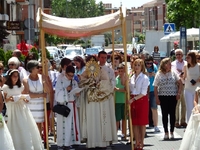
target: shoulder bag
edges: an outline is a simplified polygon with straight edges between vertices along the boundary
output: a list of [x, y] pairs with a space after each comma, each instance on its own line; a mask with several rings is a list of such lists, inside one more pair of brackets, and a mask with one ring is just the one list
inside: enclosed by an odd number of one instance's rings
[[[53, 112], [57, 113], [64, 116], [64, 117], [68, 117], [69, 114], [71, 110], [70, 109], [67, 105], [57, 104], [53, 107]], [[62, 83], [64, 93], [66, 92], [66, 90], [63, 85], [63, 81], [61, 79], [61, 85]], [[65, 103], [67, 104], [66, 98], [66, 94], [64, 94], [64, 102]]]

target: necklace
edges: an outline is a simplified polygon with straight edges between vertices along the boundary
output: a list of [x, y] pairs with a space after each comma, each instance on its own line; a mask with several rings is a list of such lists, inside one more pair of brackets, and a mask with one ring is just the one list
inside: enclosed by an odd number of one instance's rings
[[36, 83], [36, 87], [34, 84], [32, 80], [31, 81], [31, 82], [36, 92], [37, 92], [37, 80]]

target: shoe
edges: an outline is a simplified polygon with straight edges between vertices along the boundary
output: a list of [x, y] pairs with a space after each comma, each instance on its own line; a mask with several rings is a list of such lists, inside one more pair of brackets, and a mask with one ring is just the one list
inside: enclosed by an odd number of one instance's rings
[[174, 134], [172, 132], [170, 135], [170, 139], [174, 139]]
[[156, 132], [160, 132], [159, 128], [156, 126], [154, 128], [155, 133]]
[[164, 136], [164, 140], [168, 140], [169, 138], [169, 134], [165, 134]]
[[180, 126], [179, 123], [175, 123], [175, 127], [178, 128], [182, 127]]
[[187, 127], [187, 123], [183, 122], [185, 123], [181, 123], [180, 127], [181, 126], [185, 128]]

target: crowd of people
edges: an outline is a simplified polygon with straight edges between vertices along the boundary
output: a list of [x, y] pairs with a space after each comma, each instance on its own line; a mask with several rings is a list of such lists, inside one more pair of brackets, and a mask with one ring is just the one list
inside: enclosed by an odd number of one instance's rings
[[[134, 150], [143, 150], [146, 131], [146, 125], [153, 126], [155, 132], [160, 132], [158, 125], [158, 114], [157, 109], [159, 104], [161, 108], [163, 128], [165, 132], [163, 136], [164, 140], [170, 139], [174, 139], [174, 127], [187, 127], [184, 136], [181, 146], [181, 150], [194, 148], [199, 149], [198, 142], [200, 129], [198, 124], [200, 107], [199, 102], [200, 75], [199, 54], [194, 52], [189, 52], [186, 57], [186, 60], [183, 59], [183, 50], [178, 48], [173, 51], [175, 58], [173, 62], [171, 58], [165, 58], [161, 60], [159, 56], [159, 49], [156, 45], [151, 55], [135, 54], [131, 56], [130, 69], [127, 75], [125, 66], [123, 63], [123, 56], [117, 53], [113, 54], [112, 61], [113, 70], [107, 63], [107, 53], [104, 51], [99, 52], [98, 56], [88, 56], [85, 61], [82, 57], [76, 56], [71, 60], [67, 58], [61, 59], [60, 68], [58, 72], [55, 62], [46, 60], [45, 64], [48, 69], [48, 75], [44, 75], [42, 71], [42, 64], [36, 60], [34, 53], [30, 53], [26, 56], [24, 64], [19, 61], [20, 51], [18, 50], [13, 51], [13, 56], [8, 61], [8, 70], [5, 77], [3, 74], [4, 66], [0, 62], [0, 85], [2, 90], [0, 97], [0, 110], [2, 113], [0, 116], [0, 144], [4, 150], [20, 150], [24, 149], [31, 150], [43, 150], [46, 146], [46, 134], [44, 114], [44, 98], [46, 98], [48, 130], [51, 133], [54, 127], [51, 123], [50, 118], [54, 116], [52, 111], [55, 105], [59, 105], [67, 107], [71, 110], [67, 117], [61, 113], [56, 113], [56, 125], [57, 141], [58, 150], [65, 150], [69, 149], [74, 145], [78, 145], [82, 142], [86, 142], [86, 148], [94, 148], [98, 147], [104, 149], [108, 146], [117, 141], [117, 132], [121, 127], [122, 133], [122, 141], [126, 136], [126, 119], [131, 117], [135, 142]], [[126, 110], [126, 104], [130, 105], [131, 111], [129, 115]], [[127, 99], [127, 88], [130, 88], [130, 99]], [[168, 131], [168, 114], [170, 117], [170, 128]], [[181, 107], [181, 114], [178, 112]], [[126, 86], [128, 82], [129, 87]]]

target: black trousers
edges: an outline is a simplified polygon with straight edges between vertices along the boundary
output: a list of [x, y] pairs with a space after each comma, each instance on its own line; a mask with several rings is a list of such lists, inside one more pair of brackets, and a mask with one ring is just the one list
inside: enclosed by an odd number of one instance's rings
[[168, 133], [168, 115], [170, 115], [170, 132], [174, 132], [175, 120], [175, 115], [176, 105], [177, 103], [176, 96], [159, 96], [160, 103], [162, 114], [162, 121], [165, 133]]

